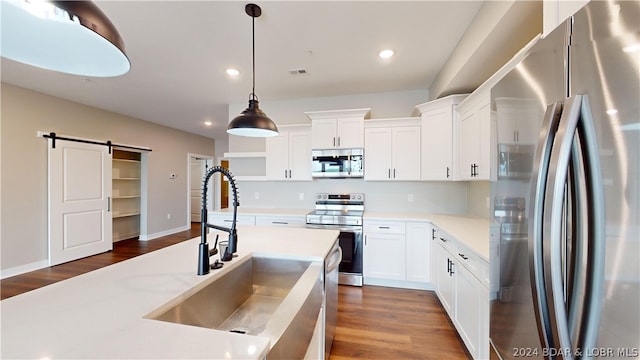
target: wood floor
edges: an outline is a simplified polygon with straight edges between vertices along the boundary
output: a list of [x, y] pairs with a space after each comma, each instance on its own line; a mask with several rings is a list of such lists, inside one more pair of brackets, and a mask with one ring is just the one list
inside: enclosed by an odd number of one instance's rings
[[[429, 291], [399, 289], [371, 286], [357, 287], [339, 286], [338, 323], [330, 360], [361, 359], [471, 359], [435, 294]], [[200, 225], [195, 222], [190, 230], [148, 241], [126, 240], [115, 243], [113, 251], [5, 279], [0, 281], [0, 298], [4, 299], [140, 255], [193, 238], [200, 235]]]

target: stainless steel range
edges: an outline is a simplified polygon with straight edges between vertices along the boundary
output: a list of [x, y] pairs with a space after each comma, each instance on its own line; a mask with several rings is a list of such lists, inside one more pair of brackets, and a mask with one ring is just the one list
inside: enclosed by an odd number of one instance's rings
[[306, 215], [307, 228], [318, 228], [335, 229], [340, 231], [339, 244], [342, 250], [342, 260], [339, 266], [339, 284], [358, 286], [362, 286], [363, 281], [362, 274], [363, 250], [363, 230], [362, 221], [364, 210], [364, 194], [360, 193], [350, 194], [338, 194], [316, 193], [315, 210]]

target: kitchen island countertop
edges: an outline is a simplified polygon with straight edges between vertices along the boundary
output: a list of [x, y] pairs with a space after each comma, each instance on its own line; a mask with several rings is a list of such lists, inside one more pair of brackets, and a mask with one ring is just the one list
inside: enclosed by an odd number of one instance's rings
[[[1, 329], [2, 329], [0, 358], [6, 358], [131, 359], [211, 358], [216, 359], [263, 359], [270, 346], [268, 338], [238, 334], [192, 326], [175, 324], [143, 318], [148, 314], [169, 301], [216, 276], [221, 276], [243, 258], [253, 255], [317, 261], [323, 261], [330, 251], [338, 235], [338, 231], [297, 228], [283, 228], [252, 226], [238, 226], [238, 258], [205, 276], [196, 276], [199, 237], [16, 296], [0, 302]], [[211, 247], [215, 240], [215, 233], [211, 232], [208, 239]], [[222, 233], [220, 239], [226, 239], [226, 234]]]

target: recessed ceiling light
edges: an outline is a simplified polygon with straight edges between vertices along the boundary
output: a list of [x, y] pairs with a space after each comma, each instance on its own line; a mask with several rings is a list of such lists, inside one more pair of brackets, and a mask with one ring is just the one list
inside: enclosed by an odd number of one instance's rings
[[384, 50], [379, 53], [379, 57], [385, 59], [392, 57], [394, 55], [394, 51], [389, 49], [385, 49], [387, 50]]
[[609, 115], [614, 115], [618, 113], [618, 110], [616, 109], [609, 109], [605, 112]]
[[239, 75], [239, 71], [236, 69], [230, 68], [226, 70], [226, 73], [230, 76], [235, 76]]
[[205, 120], [204, 125], [208, 126], [212, 126], [214, 124], [210, 121], [206, 121]]
[[628, 53], [638, 51], [640, 50], [640, 43], [635, 43], [637, 44], [632, 44], [623, 48], [623, 51]]

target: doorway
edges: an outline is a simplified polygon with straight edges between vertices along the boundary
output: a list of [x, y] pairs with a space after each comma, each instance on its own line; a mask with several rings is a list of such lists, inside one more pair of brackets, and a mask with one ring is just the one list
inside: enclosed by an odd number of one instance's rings
[[[228, 208], [229, 202], [229, 183], [227, 178], [221, 173], [220, 176], [220, 184], [221, 182], [220, 191], [220, 201], [221, 199], [220, 208], [223, 209]], [[220, 166], [227, 169], [229, 168], [229, 160], [221, 160]]]
[[[188, 205], [188, 215], [189, 223], [202, 221], [201, 220], [202, 181], [206, 173], [213, 163], [213, 157], [194, 154], [189, 154], [189, 158]], [[212, 178], [208, 184], [207, 205], [207, 209], [212, 209], [213, 200]]]

